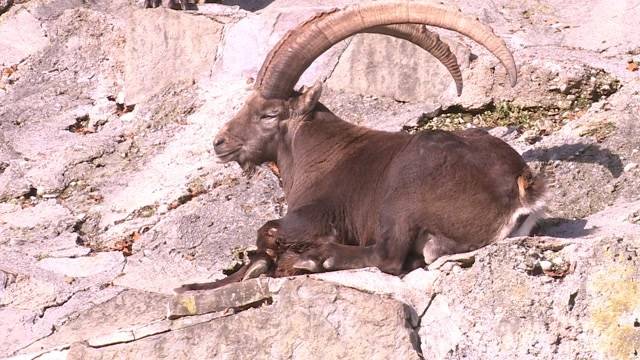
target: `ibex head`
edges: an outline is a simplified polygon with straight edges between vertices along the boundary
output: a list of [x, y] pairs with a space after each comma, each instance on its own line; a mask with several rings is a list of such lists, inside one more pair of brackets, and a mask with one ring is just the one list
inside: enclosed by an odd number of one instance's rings
[[456, 31], [473, 39], [484, 46], [498, 58], [506, 68], [513, 86], [516, 81], [516, 68], [511, 54], [501, 39], [494, 34], [491, 29], [474, 19], [448, 9], [424, 3], [404, 0], [378, 1], [372, 3], [352, 6], [342, 10], [332, 10], [320, 13], [287, 33], [267, 56], [257, 77], [254, 90], [240, 111], [223, 128], [214, 139], [214, 149], [223, 162], [237, 161], [245, 172], [264, 162], [276, 160], [277, 145], [292, 133], [293, 125], [313, 111], [317, 105], [322, 89], [320, 83], [297, 92], [293, 89], [302, 74], [315, 59], [336, 43], [357, 33], [379, 33], [408, 40], [431, 53], [448, 69], [455, 81], [459, 95], [462, 89], [462, 76], [455, 57], [446, 44], [439, 39], [438, 35], [426, 29], [425, 24]]
[[254, 91], [237, 114], [221, 129], [214, 141], [214, 149], [219, 159], [225, 162], [235, 161], [246, 171], [251, 171], [255, 166], [265, 162], [276, 161], [277, 146], [280, 142], [290, 131], [295, 123], [302, 120], [315, 108], [322, 90], [321, 82], [310, 88], [304, 88], [287, 99], [270, 98], [264, 97], [260, 91]]

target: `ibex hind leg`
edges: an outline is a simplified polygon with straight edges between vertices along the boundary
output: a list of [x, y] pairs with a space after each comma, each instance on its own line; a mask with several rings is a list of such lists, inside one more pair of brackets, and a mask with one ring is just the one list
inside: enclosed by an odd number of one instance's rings
[[480, 246], [472, 245], [473, 243], [461, 241], [455, 241], [443, 236], [439, 236], [428, 234], [426, 236], [428, 240], [424, 244], [422, 252], [426, 264], [428, 264], [430, 269], [434, 267], [431, 265], [441, 260], [439, 259], [446, 258], [451, 259], [451, 261], [455, 260], [455, 254], [469, 254], [475, 250]]
[[222, 279], [216, 281], [203, 283], [194, 283], [184, 284], [179, 287], [174, 289], [174, 293], [183, 293], [187, 291], [209, 290], [214, 289], [236, 282], [240, 282], [243, 278], [246, 272], [249, 267], [249, 264], [246, 264], [239, 269], [239, 270], [232, 274]]
[[222, 287], [234, 283], [257, 277], [263, 274], [267, 274], [270, 275], [269, 272], [273, 272], [270, 260], [265, 256], [258, 255], [251, 259], [249, 263], [242, 266], [239, 270], [224, 278], [213, 282], [184, 284], [179, 287], [174, 289], [174, 293], [183, 293], [187, 291], [210, 290]]
[[[311, 254], [308, 254], [310, 258], [322, 264], [322, 268], [328, 271], [353, 269], [369, 267], [375, 267], [388, 274], [399, 275], [404, 272], [409, 252], [409, 247], [408, 242], [395, 241], [378, 241], [375, 245], [363, 246], [346, 245], [332, 242], [326, 244], [320, 249]], [[415, 262], [411, 262], [411, 266], [415, 265]]]

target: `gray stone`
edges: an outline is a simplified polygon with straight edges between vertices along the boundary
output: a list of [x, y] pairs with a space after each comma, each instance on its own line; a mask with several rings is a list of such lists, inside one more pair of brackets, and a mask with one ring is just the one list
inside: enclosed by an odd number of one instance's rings
[[330, 282], [336, 284], [383, 296], [389, 296], [410, 306], [419, 314], [423, 314], [432, 298], [434, 283], [440, 273], [433, 271], [428, 272], [423, 269], [418, 269], [406, 275], [403, 279], [380, 272], [377, 268], [346, 271], [331, 272], [311, 275], [312, 278]]
[[203, 17], [191, 16], [187, 14], [161, 8], [132, 11], [127, 30], [127, 39], [125, 49], [125, 55], [126, 59], [124, 73], [125, 103], [130, 104], [137, 104], [150, 97], [169, 85], [182, 81], [195, 81], [200, 77], [211, 73], [217, 52], [217, 47], [221, 39], [222, 25]]
[[69, 359], [91, 358], [98, 359], [133, 354], [147, 358], [155, 358], [167, 356], [177, 358], [281, 358], [302, 359], [315, 358], [386, 359], [390, 358], [417, 359], [421, 358], [413, 345], [414, 330], [408, 326], [407, 307], [393, 300], [380, 298], [358, 291], [302, 278], [286, 282], [274, 297], [272, 304], [244, 311], [238, 314], [148, 337], [133, 342], [97, 348], [75, 344], [70, 347]]
[[74, 342], [105, 337], [123, 330], [136, 329], [138, 331], [165, 318], [166, 314], [166, 309], [165, 305], [169, 298], [165, 295], [141, 292], [142, 291], [126, 290], [108, 300], [93, 306], [89, 309], [84, 311], [68, 321], [50, 336], [36, 341], [21, 351], [21, 353], [34, 353], [62, 346], [68, 346]]
[[[406, 41], [392, 38], [382, 35], [362, 34], [354, 37], [327, 82], [330, 88], [362, 94], [390, 97], [399, 101], [421, 101], [437, 99], [445, 92], [455, 92], [455, 84], [446, 69], [432, 56], [422, 49]], [[469, 50], [458, 42], [445, 38], [461, 64], [468, 64]]]
[[101, 252], [93, 256], [89, 256], [73, 258], [46, 258], [39, 261], [37, 265], [46, 270], [72, 277], [86, 277], [98, 274], [107, 271], [113, 270], [124, 265], [124, 258], [121, 252]]
[[41, 50], [49, 45], [49, 41], [43, 32], [40, 21], [24, 8], [18, 8], [11, 17], [0, 19], [0, 60], [0, 66], [7, 66], [19, 63], [27, 57]]
[[[458, 345], [464, 338], [462, 331], [452, 319], [459, 314], [453, 314], [444, 297], [437, 295], [431, 302], [426, 312], [421, 318], [420, 337], [422, 342], [421, 347], [424, 357], [430, 359], [444, 359], [451, 353], [455, 351]], [[433, 330], [438, 329], [438, 331]]]
[[[576, 356], [593, 359], [632, 359], [640, 346], [640, 329], [633, 327], [629, 319], [636, 317], [640, 308], [638, 293], [640, 280], [638, 251], [640, 240], [636, 234], [627, 236], [617, 241], [605, 238], [581, 239], [577, 242], [556, 239], [524, 238], [490, 246], [479, 251], [476, 263], [467, 270], [448, 273], [439, 279], [435, 290], [438, 294], [422, 318], [420, 335], [424, 357], [436, 359], [475, 358], [490, 358], [490, 354], [504, 358], [547, 358], [560, 359]], [[557, 263], [560, 258], [570, 263], [565, 272], [548, 272], [537, 267], [539, 261]]]

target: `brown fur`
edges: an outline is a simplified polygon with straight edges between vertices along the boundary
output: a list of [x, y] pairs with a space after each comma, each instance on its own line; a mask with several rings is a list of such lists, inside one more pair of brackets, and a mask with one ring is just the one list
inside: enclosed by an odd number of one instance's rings
[[541, 198], [543, 190], [542, 181], [536, 178], [520, 156], [506, 143], [482, 130], [472, 129], [457, 132], [431, 131], [415, 134], [381, 132], [356, 126], [340, 119], [318, 102], [321, 86], [317, 85], [287, 100], [265, 99], [257, 92], [252, 95], [239, 114], [217, 135], [214, 148], [224, 161], [236, 161], [246, 170], [265, 162], [275, 162], [280, 172], [289, 208], [288, 214], [278, 221], [278, 241], [272, 242], [258, 235], [258, 252], [265, 254], [267, 249], [280, 255], [273, 260], [277, 275], [293, 274], [296, 260], [313, 260], [326, 270], [376, 266], [388, 273], [397, 274], [411, 270], [424, 263], [422, 255], [413, 249], [422, 247], [429, 261], [443, 255], [473, 250], [496, 240], [503, 233], [507, 234], [513, 229], [503, 229], [517, 210], [526, 215], [534, 210], [528, 209]]

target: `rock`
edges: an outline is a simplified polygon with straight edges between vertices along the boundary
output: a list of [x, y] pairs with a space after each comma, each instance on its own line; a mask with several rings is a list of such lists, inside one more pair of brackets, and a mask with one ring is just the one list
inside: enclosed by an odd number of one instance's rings
[[55, 250], [51, 251], [46, 254], [49, 257], [55, 258], [74, 257], [81, 257], [87, 255], [91, 252], [90, 248], [77, 245], [78, 236], [77, 233], [71, 233], [67, 232], [62, 234], [56, 238], [51, 241], [56, 246]]
[[64, 207], [60, 205], [54, 200], [49, 200], [42, 202], [33, 207], [29, 207], [20, 211], [7, 214], [0, 214], [0, 223], [8, 227], [24, 229], [32, 229], [44, 225], [54, 227], [58, 226], [61, 223], [68, 221], [69, 211]]
[[126, 61], [124, 70], [125, 86], [125, 104], [137, 104], [157, 93], [162, 89], [174, 83], [182, 81], [196, 81], [199, 77], [211, 73], [222, 34], [222, 25], [203, 17], [198, 17], [162, 8], [152, 10], [148, 9], [135, 10], [131, 14], [130, 25], [127, 30], [127, 40], [125, 48]]
[[[435, 289], [437, 295], [422, 318], [420, 333], [424, 358], [440, 359], [463, 358], [489, 358], [493, 355], [503, 358], [514, 359], [524, 355], [540, 358], [564, 358], [577, 355], [594, 359], [632, 359], [640, 346], [640, 330], [624, 318], [637, 316], [640, 306], [639, 295], [640, 261], [637, 251], [640, 247], [640, 238], [636, 234], [625, 237], [618, 241], [605, 238], [583, 239], [577, 241], [554, 239], [517, 239], [483, 248], [477, 254], [478, 261], [468, 270], [448, 274], [439, 280]], [[542, 258], [552, 266], [561, 258], [572, 263], [576, 266], [559, 281], [537, 269], [513, 271], [517, 262], [535, 260]]]
[[[426, 51], [406, 41], [381, 35], [363, 34], [354, 37], [327, 82], [327, 86], [331, 88], [355, 93], [389, 97], [401, 101], [426, 101], [440, 98], [444, 92], [455, 94], [455, 84], [444, 66]], [[448, 38], [443, 38], [449, 44], [461, 64], [468, 64], [469, 49], [459, 43]]]
[[[0, 310], [0, 314], [3, 320], [0, 324], [0, 331], [3, 335], [0, 339], [0, 354], [3, 358], [12, 356], [14, 351], [21, 348], [29, 345], [32, 339], [37, 339], [45, 337], [51, 334], [53, 330], [51, 328], [46, 329], [33, 325], [39, 320], [39, 314], [32, 310], [18, 309], [14, 309], [3, 306]], [[25, 359], [32, 359], [36, 356], [29, 356]], [[41, 294], [35, 293], [31, 295], [36, 297]], [[53, 350], [50, 348], [46, 348], [47, 352]]]
[[239, 309], [263, 303], [269, 300], [275, 292], [272, 288], [275, 286], [279, 286], [279, 282], [273, 279], [269, 280], [259, 278], [235, 283], [216, 289], [205, 291], [199, 291], [176, 294], [172, 300], [168, 305], [168, 320], [176, 319], [184, 316], [201, 315], [213, 312], [223, 311], [227, 309]]
[[0, 271], [0, 298], [1, 298], [7, 285], [9, 281], [8, 276], [4, 271]]
[[124, 258], [121, 252], [101, 252], [93, 256], [89, 256], [73, 258], [46, 258], [39, 261], [38, 266], [46, 270], [72, 277], [86, 277], [98, 274], [107, 271], [114, 270], [124, 265]]
[[533, 144], [540, 140], [540, 136], [537, 130], [526, 130], [522, 135], [523, 140], [529, 144]]
[[419, 355], [412, 343], [415, 335], [413, 329], [408, 326], [408, 310], [406, 306], [391, 299], [377, 298], [373, 295], [311, 279], [298, 278], [284, 283], [273, 299], [273, 303], [257, 308], [249, 309], [234, 315], [148, 337], [132, 342], [96, 348], [76, 343], [71, 346], [68, 359], [90, 358], [95, 359], [109, 358], [127, 353], [148, 358], [156, 358], [181, 354], [186, 358], [202, 357], [217, 358], [285, 358], [298, 359], [321, 358], [380, 359], [398, 358], [405, 359], [420, 359]]
[[439, 274], [437, 271], [426, 271], [423, 269], [418, 269], [406, 275], [403, 279], [383, 273], [374, 268], [345, 271], [330, 272], [311, 275], [312, 278], [330, 282], [339, 285], [353, 288], [370, 293], [385, 296], [389, 296], [410, 306], [419, 314], [423, 313], [431, 299], [434, 284]]
[[[459, 314], [453, 314], [448, 305], [445, 297], [436, 295], [431, 302], [428, 309], [421, 319], [420, 331], [421, 345], [421, 349], [423, 349], [423, 356], [427, 359], [446, 359], [447, 355], [454, 352], [459, 344], [464, 338], [461, 329], [450, 319], [453, 317], [459, 317]], [[438, 328], [440, 331], [433, 331]]]
[[56, 301], [56, 287], [52, 284], [42, 280], [35, 278], [20, 276], [13, 283], [7, 286], [0, 301], [0, 305], [6, 306], [10, 306], [14, 309], [27, 310], [37, 310]]
[[24, 8], [20, 8], [11, 17], [4, 19], [0, 23], [0, 66], [7, 66], [19, 63], [27, 57], [43, 49], [49, 45], [49, 41], [43, 32], [40, 21]]
[[131, 330], [135, 329], [139, 332], [150, 324], [154, 324], [164, 320], [166, 313], [165, 303], [169, 300], [169, 296], [133, 290], [126, 290], [107, 300], [97, 304], [77, 315], [58, 328], [54, 334], [33, 343], [21, 352], [26, 353], [33, 353], [62, 346], [67, 346], [74, 342], [92, 339], [96, 341], [101, 338], [105, 341], [106, 337], [124, 330]]
[[637, 168], [638, 166], [638, 164], [634, 163], [627, 163], [629, 164], [625, 165], [624, 170], [625, 172], [629, 172]]

